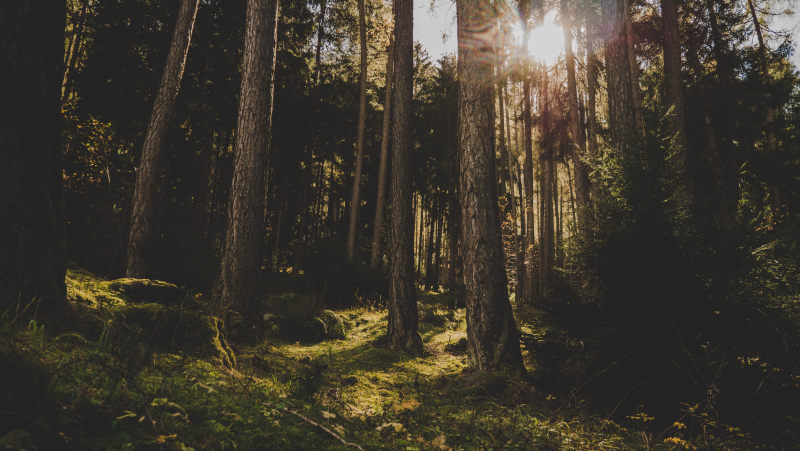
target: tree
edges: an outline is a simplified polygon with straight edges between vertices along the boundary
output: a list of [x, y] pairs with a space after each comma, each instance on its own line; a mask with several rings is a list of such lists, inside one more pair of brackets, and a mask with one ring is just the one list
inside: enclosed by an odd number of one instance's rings
[[490, 6], [479, 0], [457, 0], [458, 60], [459, 91], [458, 102], [458, 137], [460, 152], [460, 198], [462, 217], [462, 245], [467, 315], [467, 344], [469, 367], [478, 370], [493, 370], [503, 368], [523, 370], [518, 334], [507, 292], [507, 280], [502, 249], [499, 239], [499, 225], [496, 210], [497, 199], [494, 175], [493, 120], [493, 46], [482, 33], [495, 19]]
[[248, 0], [238, 119], [234, 148], [233, 177], [231, 185], [225, 241], [221, 262], [217, 308], [224, 309], [234, 304], [246, 309], [253, 309], [254, 292], [262, 259], [266, 166], [270, 139], [277, 32], [278, 0]]
[[199, 4], [199, 0], [182, 0], [175, 27], [171, 45], [151, 114], [137, 173], [128, 243], [126, 273], [128, 277], [149, 277], [147, 252], [153, 230], [157, 189], [160, 171], [160, 156], [168, 126], [171, 120], [183, 73]]
[[371, 267], [377, 268], [380, 257], [380, 253], [386, 185], [386, 175], [388, 164], [389, 135], [390, 131], [393, 66], [393, 44], [391, 39], [387, 50], [388, 58], [387, 56], [385, 91], [381, 146], [376, 203], [371, 254]]
[[359, 212], [361, 179], [363, 167], [366, 118], [367, 47], [365, 9], [364, 0], [358, 0], [359, 20], [360, 50], [360, 69], [359, 114], [357, 136], [357, 144], [355, 170], [350, 208], [350, 214], [348, 231], [347, 252], [348, 257], [351, 261], [354, 256]]
[[394, 44], [394, 121], [392, 127], [392, 162], [391, 169], [392, 181], [391, 204], [392, 209], [391, 224], [390, 281], [388, 324], [388, 346], [394, 349], [402, 349], [412, 353], [422, 352], [421, 338], [418, 332], [418, 317], [414, 271], [412, 195], [410, 159], [413, 144], [411, 138], [412, 134], [413, 40], [413, 0], [396, 0], [394, 6], [395, 39]]
[[[523, 63], [523, 88], [522, 92], [523, 112], [523, 148], [524, 156], [523, 171], [525, 206], [525, 217], [526, 229], [524, 233], [524, 260], [526, 264], [525, 279], [523, 283], [523, 297], [528, 302], [532, 302], [534, 298], [536, 275], [533, 267], [535, 259], [534, 251], [535, 247], [534, 194], [534, 177], [532, 133], [530, 70], [526, 59]], [[520, 0], [523, 30], [523, 47], [522, 54], [527, 55], [529, 28], [528, 23], [531, 5], [530, 0]]]
[[66, 309], [63, 201], [60, 144], [61, 123], [60, 102], [64, 46], [65, 3], [39, 0], [12, 0], [4, 4], [0, 11], [0, 65], [3, 69], [0, 73], [0, 250], [0, 312], [5, 311], [13, 317], [23, 313], [40, 313], [49, 320], [63, 321], [65, 317], [58, 315]]

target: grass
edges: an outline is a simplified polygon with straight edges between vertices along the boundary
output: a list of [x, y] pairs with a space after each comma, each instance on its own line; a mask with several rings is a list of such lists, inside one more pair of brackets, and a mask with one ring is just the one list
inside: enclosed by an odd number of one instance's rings
[[[359, 308], [336, 312], [348, 325], [346, 338], [310, 344], [273, 339], [248, 346], [232, 342], [239, 363], [231, 369], [214, 360], [183, 353], [152, 350], [137, 353], [104, 341], [102, 334], [70, 333], [42, 339], [36, 330], [19, 327], [6, 328], [2, 338], [18, 352], [32, 357], [49, 369], [50, 381], [41, 387], [47, 401], [24, 421], [0, 427], [0, 444], [26, 448], [145, 449], [346, 449], [338, 439], [300, 416], [365, 449], [558, 449], [573, 450], [634, 449], [686, 449], [692, 445], [675, 433], [655, 438], [634, 420], [627, 427], [589, 414], [551, 394], [538, 392], [527, 381], [500, 374], [469, 374], [464, 353], [455, 345], [467, 335], [463, 309], [449, 309], [446, 294], [422, 293], [420, 332], [424, 341], [424, 355], [416, 357], [377, 346], [385, 332], [386, 316], [384, 311]], [[119, 308], [127, 303], [125, 297], [109, 288], [109, 283], [77, 269], [68, 273], [69, 298], [95, 313]]]

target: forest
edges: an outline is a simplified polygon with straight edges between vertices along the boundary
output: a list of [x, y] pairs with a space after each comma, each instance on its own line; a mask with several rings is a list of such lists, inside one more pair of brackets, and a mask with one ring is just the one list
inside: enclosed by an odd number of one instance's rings
[[[0, 11], [0, 447], [7, 449], [114, 449], [707, 450], [800, 449], [800, 78], [792, 30], [777, 25], [794, 14], [795, 0], [416, 0], [272, 0], [5, 0]], [[420, 42], [415, 22], [435, 10], [451, 12], [453, 52], [433, 54]]]

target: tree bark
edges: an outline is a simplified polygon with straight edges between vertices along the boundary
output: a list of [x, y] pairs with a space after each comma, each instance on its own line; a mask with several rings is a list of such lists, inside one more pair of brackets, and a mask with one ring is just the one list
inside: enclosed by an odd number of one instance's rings
[[555, 254], [554, 189], [554, 166], [552, 134], [550, 123], [550, 114], [548, 76], [547, 67], [542, 67], [542, 86], [540, 90], [541, 122], [541, 148], [539, 157], [540, 179], [540, 194], [539, 198], [540, 208], [539, 267], [538, 294], [540, 298], [547, 296], [551, 291], [553, 283], [553, 269], [555, 261]]
[[146, 134], [136, 178], [136, 184], [134, 192], [128, 248], [126, 270], [126, 277], [150, 277], [148, 254], [150, 250], [155, 217], [156, 194], [159, 182], [160, 166], [160, 156], [167, 130], [171, 121], [175, 102], [179, 89], [192, 36], [199, 0], [182, 0], [176, 23], [170, 48], [158, 92], [155, 99]]
[[379, 265], [384, 211], [386, 184], [386, 176], [388, 164], [390, 129], [393, 70], [393, 38], [390, 36], [390, 41], [387, 51], [387, 56], [384, 105], [382, 129], [382, 137], [376, 202], [371, 253], [371, 266], [376, 269]]
[[[598, 129], [598, 125], [596, 108], [597, 102], [596, 97], [599, 73], [598, 68], [598, 62], [594, 47], [595, 34], [593, 21], [587, 18], [586, 23], [586, 65], [587, 87], [587, 143], [588, 159], [594, 163], [599, 156]], [[590, 183], [590, 199], [596, 201], [599, 196], [599, 183]]]
[[67, 310], [65, 282], [64, 223], [60, 136], [61, 132], [60, 91], [63, 72], [64, 36], [66, 11], [64, 3], [41, 0], [9, 0], [0, 9], [0, 97], [0, 250], [0, 311], [7, 311], [12, 319], [22, 314], [37, 314], [53, 328], [64, 324]]
[[468, 360], [470, 368], [477, 370], [496, 370], [501, 368], [524, 371], [521, 356], [518, 334], [507, 292], [507, 281], [502, 248], [498, 239], [499, 227], [496, 211], [496, 184], [493, 178], [493, 86], [485, 81], [493, 78], [492, 56], [493, 42], [487, 42], [482, 33], [495, 19], [491, 6], [478, 0], [457, 0], [458, 60], [459, 87], [458, 106], [459, 115], [458, 134], [460, 154], [460, 189], [465, 289], [466, 293]]
[[394, 120], [392, 128], [392, 185], [391, 200], [392, 204], [390, 270], [391, 278], [390, 285], [388, 323], [388, 346], [393, 349], [401, 349], [411, 353], [418, 353], [422, 351], [422, 342], [418, 330], [418, 318], [416, 288], [414, 284], [413, 245], [414, 221], [412, 211], [412, 193], [410, 158], [413, 147], [412, 134], [413, 42], [413, 0], [395, 0], [394, 7], [395, 38], [394, 57]]
[[360, 201], [360, 190], [364, 153], [364, 149], [366, 114], [366, 89], [367, 67], [367, 47], [366, 28], [365, 9], [364, 0], [358, 0], [360, 47], [360, 80], [359, 113], [357, 136], [357, 144], [355, 168], [353, 183], [353, 188], [350, 207], [350, 214], [348, 231], [347, 252], [347, 256], [351, 261], [354, 257]]
[[64, 70], [61, 88], [61, 96], [62, 102], [67, 98], [68, 88], [71, 76], [74, 70], [81, 47], [85, 31], [88, 1], [80, 1], [81, 5], [77, 23], [73, 24], [72, 34], [66, 54]]
[[216, 308], [221, 311], [235, 304], [242, 310], [252, 310], [256, 308], [256, 285], [262, 260], [264, 220], [265, 178], [271, 134], [271, 124], [277, 32], [278, 0], [248, 0], [239, 108], [234, 150], [234, 171], [231, 187], [225, 243], [222, 256], [218, 295]]
[[[532, 141], [531, 95], [530, 78], [530, 70], [525, 61], [523, 72], [523, 143], [523, 150], [525, 157], [523, 165], [523, 177], [525, 192], [525, 217], [527, 226], [523, 257], [525, 264], [526, 277], [523, 284], [523, 297], [525, 302], [532, 303], [535, 297], [536, 275], [533, 269], [535, 254], [534, 205], [533, 198], [534, 182], [534, 173]], [[528, 25], [529, 2], [525, 0], [522, 7], [523, 33], [523, 55], [527, 54], [529, 30]]]

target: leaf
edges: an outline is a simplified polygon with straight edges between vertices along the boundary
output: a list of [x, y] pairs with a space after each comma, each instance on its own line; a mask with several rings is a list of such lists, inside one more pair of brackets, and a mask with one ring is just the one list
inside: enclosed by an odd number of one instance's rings
[[396, 422], [387, 422], [375, 428], [378, 431], [383, 431], [381, 430], [392, 428], [397, 434], [405, 429], [403, 424]]
[[138, 415], [136, 413], [126, 410], [124, 414], [117, 417], [116, 416], [116, 420], [119, 420], [129, 418], [134, 418]]
[[336, 414], [326, 411], [321, 411], [321, 415], [326, 419], [334, 419], [338, 416]]
[[440, 435], [432, 440], [431, 443], [432, 446], [437, 447], [442, 450], [447, 449], [447, 448], [446, 444], [445, 446], [446, 438], [444, 434], [440, 434]]

